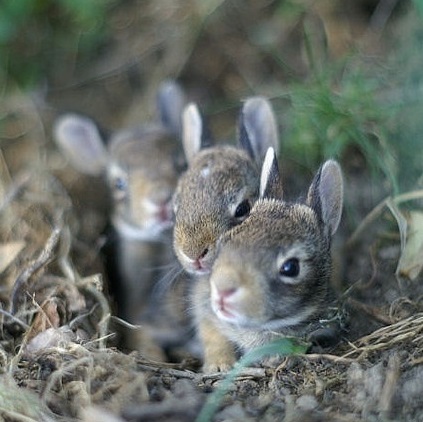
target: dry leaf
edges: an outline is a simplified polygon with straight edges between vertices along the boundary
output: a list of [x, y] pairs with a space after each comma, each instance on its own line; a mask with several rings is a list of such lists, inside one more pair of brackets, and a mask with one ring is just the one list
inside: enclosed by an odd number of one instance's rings
[[73, 332], [68, 325], [57, 328], [49, 328], [39, 333], [28, 342], [25, 348], [25, 352], [29, 354], [34, 354], [46, 349], [58, 347], [68, 345], [76, 340], [76, 336], [74, 332]]
[[2, 273], [16, 258], [25, 246], [25, 242], [21, 241], [12, 242], [0, 244], [0, 273]]
[[397, 276], [411, 280], [415, 280], [423, 268], [423, 212], [417, 211], [412, 211], [407, 216], [407, 235], [406, 240], [398, 265], [396, 272]]
[[45, 301], [40, 307], [38, 312], [35, 316], [34, 320], [27, 334], [27, 339], [28, 341], [34, 337], [50, 328], [58, 328], [60, 325], [60, 319], [58, 303], [59, 305], [60, 301], [56, 298], [50, 298]]

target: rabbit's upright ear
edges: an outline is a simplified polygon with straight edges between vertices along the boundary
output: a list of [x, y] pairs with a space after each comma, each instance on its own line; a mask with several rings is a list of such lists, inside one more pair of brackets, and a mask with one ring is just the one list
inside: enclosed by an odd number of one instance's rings
[[246, 100], [240, 114], [239, 121], [239, 142], [242, 147], [248, 151], [251, 157], [255, 160], [258, 165], [261, 165], [263, 159], [269, 147], [273, 148], [277, 157], [279, 150], [279, 142], [278, 131], [276, 121], [270, 102], [263, 97], [258, 96], [249, 98]]
[[53, 138], [59, 147], [75, 169], [83, 173], [91, 175], [100, 175], [106, 168], [108, 161], [108, 154], [98, 129], [94, 122], [90, 119], [76, 114], [66, 114], [56, 120], [53, 129]]
[[341, 170], [339, 164], [333, 160], [327, 160], [321, 167], [317, 173], [309, 189], [307, 202], [310, 207], [313, 208], [323, 223], [328, 228], [328, 232], [331, 236], [336, 232], [341, 218], [343, 202], [343, 182]]
[[163, 126], [173, 134], [181, 139], [182, 135], [182, 113], [187, 101], [184, 93], [179, 84], [172, 80], [166, 80], [160, 84], [157, 94], [157, 104], [160, 120]]
[[192, 160], [199, 151], [209, 145], [205, 135], [203, 120], [196, 104], [190, 103], [184, 109], [182, 117], [182, 139], [184, 151], [188, 164], [190, 164]]
[[260, 184], [260, 192], [259, 194], [260, 198], [267, 198], [282, 199], [283, 195], [283, 188], [282, 184], [279, 170], [278, 166], [277, 157], [275, 151], [272, 147], [269, 147], [266, 154], [263, 164], [261, 173]]

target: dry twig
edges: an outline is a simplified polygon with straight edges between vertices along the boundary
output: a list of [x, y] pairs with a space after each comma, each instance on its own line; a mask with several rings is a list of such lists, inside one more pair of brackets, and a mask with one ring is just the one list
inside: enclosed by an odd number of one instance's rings
[[11, 296], [10, 312], [13, 316], [17, 312], [17, 308], [22, 295], [22, 290], [27, 287], [31, 277], [53, 259], [53, 252], [60, 238], [63, 225], [63, 220], [59, 218], [52, 232], [39, 256], [24, 269], [15, 281]]

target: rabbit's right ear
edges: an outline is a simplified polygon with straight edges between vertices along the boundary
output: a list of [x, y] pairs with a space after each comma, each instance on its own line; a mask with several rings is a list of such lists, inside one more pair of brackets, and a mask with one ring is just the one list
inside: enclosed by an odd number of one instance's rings
[[105, 170], [108, 160], [108, 154], [96, 125], [91, 119], [75, 114], [66, 114], [58, 119], [55, 123], [53, 129], [53, 134], [54, 140], [75, 169], [85, 174], [98, 176]]
[[283, 195], [283, 188], [279, 171], [276, 153], [273, 147], [269, 147], [266, 154], [262, 167], [261, 175], [260, 180], [260, 189], [259, 194], [260, 198], [267, 198], [282, 199]]
[[193, 103], [191, 103], [185, 107], [182, 117], [182, 124], [183, 128], [182, 133], [182, 139], [184, 151], [188, 164], [190, 164], [192, 160], [200, 150], [208, 145], [205, 141], [203, 125], [203, 121], [197, 106]]
[[246, 100], [240, 114], [239, 123], [239, 142], [242, 147], [247, 150], [253, 160], [260, 165], [269, 147], [272, 147], [278, 156], [279, 150], [279, 142], [278, 131], [275, 117], [270, 102], [263, 97], [252, 97]]
[[157, 104], [160, 120], [164, 127], [172, 133], [180, 138], [182, 137], [182, 113], [187, 101], [184, 93], [179, 84], [172, 80], [166, 80], [160, 84], [157, 94]]
[[315, 177], [309, 189], [307, 201], [308, 205], [313, 208], [323, 223], [328, 229], [329, 235], [333, 235], [337, 229], [341, 218], [343, 202], [343, 184], [342, 173], [339, 164], [333, 160], [327, 160], [321, 167]]

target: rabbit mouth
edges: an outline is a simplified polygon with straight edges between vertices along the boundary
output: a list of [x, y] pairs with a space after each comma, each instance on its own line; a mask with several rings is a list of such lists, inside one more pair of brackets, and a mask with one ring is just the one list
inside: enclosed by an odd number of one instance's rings
[[170, 200], [164, 201], [154, 201], [150, 199], [144, 199], [142, 202], [142, 208], [143, 212], [149, 221], [151, 220], [151, 225], [155, 224], [159, 225], [163, 223], [167, 224], [169, 223], [173, 223], [173, 215], [172, 204]]
[[245, 316], [238, 312], [235, 307], [228, 303], [223, 300], [216, 299], [212, 301], [212, 308], [214, 313], [220, 320], [233, 325], [241, 326], [246, 324], [246, 320]]
[[226, 307], [221, 307], [217, 305], [215, 305], [214, 307], [213, 305], [213, 310], [217, 317], [221, 320], [232, 324], [236, 324], [237, 323], [239, 318], [238, 315]]

